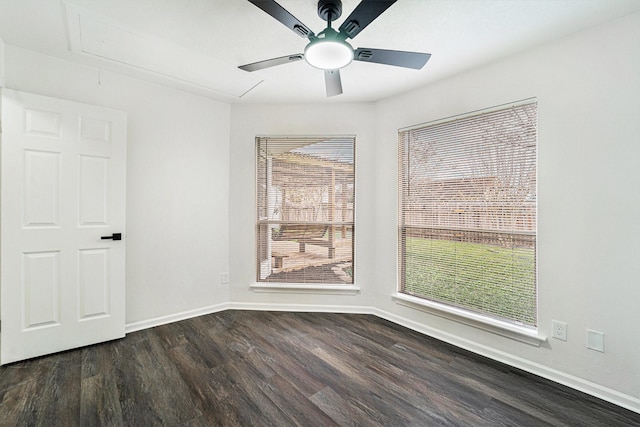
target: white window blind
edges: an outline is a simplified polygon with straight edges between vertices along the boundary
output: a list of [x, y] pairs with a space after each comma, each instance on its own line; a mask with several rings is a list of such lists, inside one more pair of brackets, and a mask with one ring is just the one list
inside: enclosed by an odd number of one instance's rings
[[256, 137], [257, 175], [257, 278], [258, 282], [342, 284], [353, 284], [353, 261], [355, 185], [355, 137]]
[[537, 102], [529, 101], [518, 104], [399, 131], [400, 186], [399, 231], [400, 292], [526, 326], [536, 326], [537, 307], [536, 264], [536, 200]]

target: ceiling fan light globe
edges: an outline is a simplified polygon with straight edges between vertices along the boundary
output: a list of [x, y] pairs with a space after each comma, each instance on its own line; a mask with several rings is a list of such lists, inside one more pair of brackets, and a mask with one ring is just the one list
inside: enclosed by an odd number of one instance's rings
[[348, 43], [332, 40], [318, 40], [311, 43], [305, 48], [304, 57], [307, 63], [313, 67], [325, 70], [335, 70], [343, 68], [352, 62], [354, 55], [353, 49]]

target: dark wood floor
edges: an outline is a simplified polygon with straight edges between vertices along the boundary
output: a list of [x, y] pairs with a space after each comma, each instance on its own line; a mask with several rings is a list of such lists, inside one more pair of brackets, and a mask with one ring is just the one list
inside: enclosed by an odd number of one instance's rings
[[125, 339], [0, 367], [0, 426], [144, 426], [159, 425], [182, 426], [336, 426], [429, 426], [433, 425], [480, 426], [640, 426], [640, 415], [504, 365], [498, 364], [370, 315], [227, 311], [129, 334]]

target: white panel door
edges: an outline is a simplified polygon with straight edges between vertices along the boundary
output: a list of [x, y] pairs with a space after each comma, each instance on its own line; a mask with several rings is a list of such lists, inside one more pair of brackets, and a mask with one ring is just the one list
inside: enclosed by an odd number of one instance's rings
[[4, 89], [2, 93], [0, 213], [0, 247], [1, 323], [0, 360], [2, 364], [123, 337], [125, 324], [125, 240], [103, 239], [125, 232], [126, 136], [126, 114], [118, 111]]

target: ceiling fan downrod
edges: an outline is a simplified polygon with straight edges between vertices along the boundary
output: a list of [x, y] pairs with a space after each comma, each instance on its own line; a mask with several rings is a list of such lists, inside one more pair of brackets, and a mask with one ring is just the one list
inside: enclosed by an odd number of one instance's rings
[[318, 0], [318, 6], [317, 13], [320, 18], [327, 22], [329, 28], [331, 28], [331, 22], [341, 17], [342, 11], [342, 0]]

